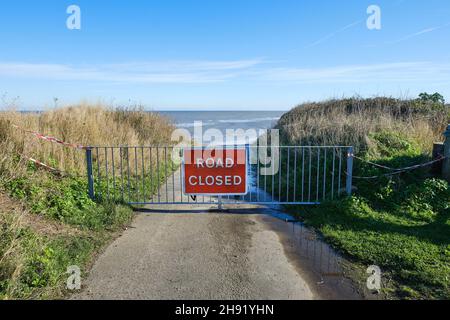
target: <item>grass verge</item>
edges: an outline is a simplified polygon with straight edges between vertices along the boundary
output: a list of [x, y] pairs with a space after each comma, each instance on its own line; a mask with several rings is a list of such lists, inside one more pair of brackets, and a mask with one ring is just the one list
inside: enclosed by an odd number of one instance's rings
[[[389, 298], [412, 299], [450, 299], [450, 188], [447, 182], [432, 174], [429, 167], [397, 175], [372, 180], [354, 179], [355, 195], [349, 198], [342, 197], [315, 207], [289, 207], [290, 212], [308, 225], [317, 229], [330, 244], [353, 262], [362, 274], [369, 265], [378, 265], [383, 273], [382, 295]], [[353, 99], [314, 104], [296, 108], [281, 119], [279, 126], [285, 143], [318, 144], [346, 144], [356, 146], [357, 155], [369, 161], [392, 168], [400, 168], [429, 161], [432, 142], [438, 141], [449, 119], [449, 108], [440, 102], [422, 100], [401, 101], [383, 98], [365, 100]], [[385, 175], [386, 171], [361, 161], [355, 160], [354, 175], [359, 176]]]
[[[69, 142], [76, 142], [85, 145], [136, 145], [168, 143], [172, 127], [168, 121], [155, 114], [136, 109], [126, 110], [114, 110], [99, 106], [91, 107], [84, 105], [40, 113], [26, 114], [10, 111], [0, 112], [0, 146], [4, 152], [0, 160], [0, 299], [54, 299], [63, 298], [71, 292], [66, 289], [67, 268], [76, 265], [81, 269], [83, 279], [98, 252], [125, 228], [133, 218], [132, 208], [119, 201], [92, 201], [88, 196], [84, 152], [39, 140], [31, 134], [14, 126], [51, 135]], [[50, 172], [28, 161], [27, 157], [33, 157], [64, 172], [63, 174]], [[161, 180], [166, 179], [161, 169], [152, 167], [147, 169], [155, 174], [159, 169]], [[154, 186], [148, 186], [148, 190], [154, 191]], [[103, 190], [105, 186], [96, 186]]]

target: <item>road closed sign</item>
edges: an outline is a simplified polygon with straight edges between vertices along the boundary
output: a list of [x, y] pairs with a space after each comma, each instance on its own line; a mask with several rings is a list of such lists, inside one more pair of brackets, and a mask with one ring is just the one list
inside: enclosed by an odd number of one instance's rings
[[200, 148], [184, 149], [183, 160], [183, 180], [184, 178], [183, 189], [184, 193], [188, 195], [243, 195], [247, 193], [247, 149], [244, 147], [236, 147], [234, 148], [211, 149], [205, 148]]

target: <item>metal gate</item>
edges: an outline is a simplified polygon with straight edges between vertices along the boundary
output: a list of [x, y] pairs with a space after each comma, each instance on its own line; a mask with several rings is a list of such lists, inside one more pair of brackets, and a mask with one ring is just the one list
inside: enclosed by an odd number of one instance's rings
[[248, 145], [248, 194], [240, 196], [202, 196], [192, 197], [182, 193], [183, 179], [179, 163], [175, 160], [182, 155], [183, 147], [169, 146], [129, 146], [109, 147], [93, 146], [86, 150], [89, 195], [95, 200], [119, 201], [133, 205], [164, 204], [217, 204], [219, 200], [225, 203], [271, 204], [293, 204], [314, 205], [344, 194], [351, 194], [352, 184], [353, 148], [345, 146], [268, 146]]

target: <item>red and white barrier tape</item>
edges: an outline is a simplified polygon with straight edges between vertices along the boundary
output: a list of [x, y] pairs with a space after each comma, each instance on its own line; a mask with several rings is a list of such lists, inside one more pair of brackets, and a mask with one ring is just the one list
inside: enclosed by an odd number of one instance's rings
[[390, 169], [395, 171], [377, 176], [366, 177], [356, 176], [351, 176], [356, 179], [370, 180], [377, 179], [383, 177], [388, 177], [418, 169], [429, 166], [436, 163], [440, 162], [446, 159], [448, 157], [440, 157], [440, 158], [421, 164], [411, 166], [403, 168], [395, 169]]
[[22, 156], [22, 157], [34, 163], [39, 166], [44, 168], [50, 171], [60, 173], [58, 174], [63, 174], [64, 172], [58, 169], [52, 167], [33, 158], [23, 155]]
[[[38, 132], [25, 129], [17, 125], [13, 124], [12, 123], [12, 127], [23, 131], [27, 133], [29, 133], [33, 135], [39, 139], [45, 140], [50, 142], [59, 144], [65, 146], [83, 150], [87, 149], [89, 148], [79, 144], [68, 143], [54, 137], [45, 135]], [[21, 158], [22, 157], [29, 161], [33, 162], [33, 163], [50, 171], [53, 172], [60, 174], [65, 174], [70, 176], [70, 174], [64, 171], [57, 169], [46, 164], [38, 160], [31, 157], [29, 157], [25, 155], [21, 155]]]
[[387, 170], [394, 171], [398, 170], [399, 169], [395, 169], [385, 166], [369, 161], [359, 157], [353, 154], [352, 157], [363, 162], [365, 162], [376, 167]]
[[78, 144], [71, 143], [65, 142], [61, 140], [54, 137], [45, 135], [38, 132], [33, 131], [22, 128], [21, 127], [14, 124], [12, 124], [13, 127], [33, 135], [40, 139], [44, 140], [63, 145], [65, 146], [84, 150], [88, 148], [88, 147]]

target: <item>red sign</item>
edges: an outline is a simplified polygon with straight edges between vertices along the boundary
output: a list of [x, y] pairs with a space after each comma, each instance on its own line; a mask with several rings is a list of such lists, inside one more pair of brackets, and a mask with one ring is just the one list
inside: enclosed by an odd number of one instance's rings
[[247, 152], [245, 147], [240, 148], [206, 149], [199, 148], [189, 149], [184, 150], [183, 168], [184, 180], [184, 193], [190, 195], [243, 195], [247, 193]]

